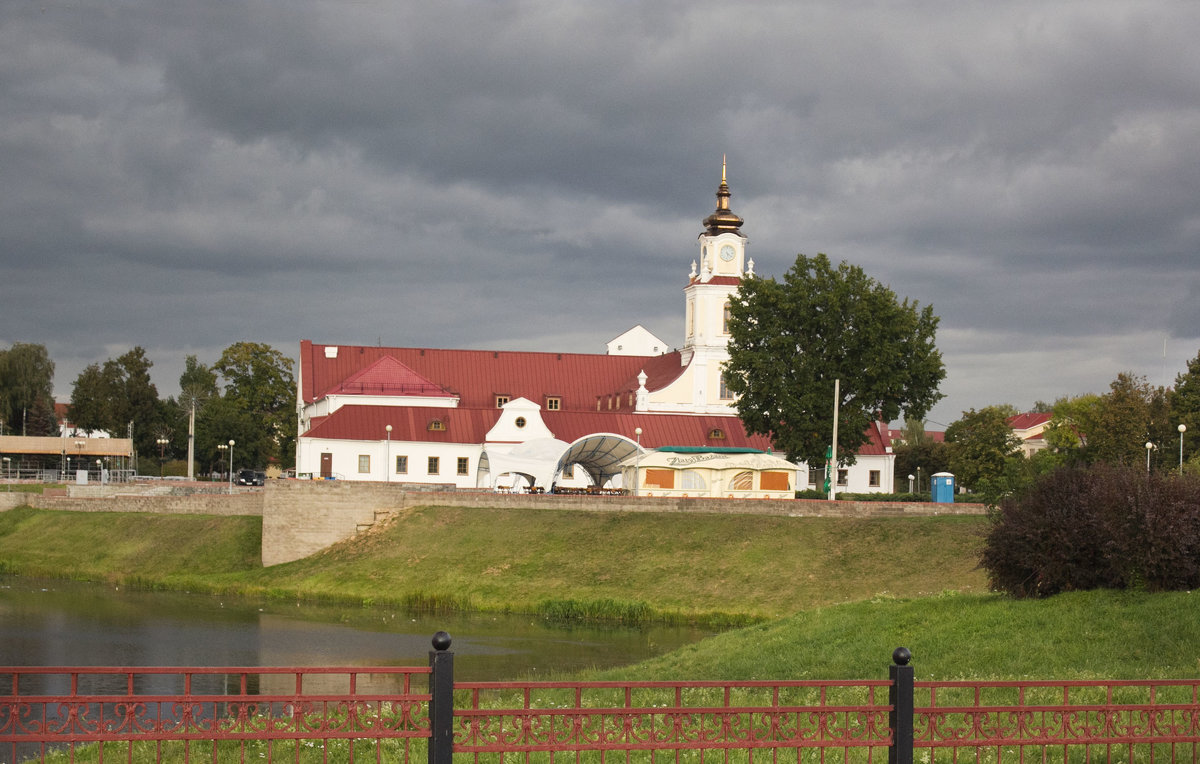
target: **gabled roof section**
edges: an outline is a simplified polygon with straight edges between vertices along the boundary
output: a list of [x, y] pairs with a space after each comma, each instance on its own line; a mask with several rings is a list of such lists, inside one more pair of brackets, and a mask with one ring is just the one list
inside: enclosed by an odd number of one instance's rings
[[440, 397], [453, 397], [453, 394], [422, 376], [390, 355], [386, 355], [357, 372], [323, 393], [323, 395], [340, 394], [394, 396]]

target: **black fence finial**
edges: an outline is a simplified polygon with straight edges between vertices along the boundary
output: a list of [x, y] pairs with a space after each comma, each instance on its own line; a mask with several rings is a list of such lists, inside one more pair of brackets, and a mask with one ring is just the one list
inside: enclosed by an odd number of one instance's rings
[[889, 723], [892, 733], [892, 744], [889, 749], [888, 764], [912, 764], [914, 751], [914, 670], [910, 663], [912, 655], [908, 648], [902, 646], [895, 649], [892, 655], [894, 663], [889, 669], [889, 677], [891, 684], [889, 691], [889, 703], [892, 707], [889, 717]]
[[452, 642], [451, 636], [446, 631], [438, 631], [432, 638], [433, 651], [429, 652], [429, 664], [431, 671], [429, 678], [429, 708], [430, 736], [428, 750], [428, 764], [452, 764], [453, 742], [453, 700], [454, 672], [453, 665], [454, 653], [449, 650]]

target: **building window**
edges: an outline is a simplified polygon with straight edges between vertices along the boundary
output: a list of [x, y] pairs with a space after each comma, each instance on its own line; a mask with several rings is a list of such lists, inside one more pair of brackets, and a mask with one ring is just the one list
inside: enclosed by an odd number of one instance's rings
[[760, 488], [765, 491], [785, 491], [790, 490], [789, 479], [789, 473], [781, 471], [765, 471], [760, 474]]
[[730, 316], [730, 303], [726, 302], [723, 307], [723, 328], [722, 330], [724, 334], [729, 334]]
[[732, 400], [734, 397], [728, 386], [725, 376], [724, 366], [722, 365], [720, 376], [719, 389], [719, 398], [722, 400]]
[[723, 430], [719, 428], [714, 428], [709, 432], [708, 437], [710, 439], [721, 440], [725, 439], [725, 434]]
[[548, 397], [546, 403], [547, 410], [554, 411], [561, 410], [561, 398], [557, 397]]
[[685, 470], [681, 472], [681, 488], [684, 490], [703, 490], [707, 488], [706, 482], [703, 476], [700, 472], [693, 470]]
[[495, 398], [496, 407], [501, 408], [510, 401], [510, 396], [506, 395], [496, 395]]
[[358, 455], [358, 472], [361, 474], [366, 474], [370, 472], [370, 455]]
[[435, 456], [429, 456], [427, 463], [427, 470], [428, 474], [433, 475], [439, 474], [440, 464], [440, 458]]
[[514, 423], [517, 428], [524, 428], [527, 423], [526, 419], [523, 417], [517, 417]]
[[869, 486], [874, 487], [879, 487], [881, 483], [880, 480], [880, 470], [869, 470]]
[[817, 470], [808, 470], [808, 485], [811, 487], [815, 487], [817, 484]]
[[461, 476], [465, 476], [469, 475], [469, 458], [465, 457], [458, 457], [456, 467], [457, 475]]
[[837, 474], [837, 486], [843, 486], [847, 485], [848, 477], [848, 469], [838, 469]]
[[560, 476], [564, 479], [573, 479], [573, 464], [569, 464], [564, 467]]
[[644, 486], [650, 488], [674, 489], [674, 483], [675, 471], [671, 469], [666, 469], [646, 468], [644, 471]]
[[428, 429], [430, 431], [445, 431], [446, 427], [444, 423], [441, 420], [435, 419], [429, 422]]
[[399, 455], [395, 457], [395, 474], [407, 474], [408, 468], [408, 457], [405, 455]]
[[736, 474], [731, 481], [729, 486], [730, 490], [747, 491], [753, 489], [753, 472], [749, 471], [743, 471]]

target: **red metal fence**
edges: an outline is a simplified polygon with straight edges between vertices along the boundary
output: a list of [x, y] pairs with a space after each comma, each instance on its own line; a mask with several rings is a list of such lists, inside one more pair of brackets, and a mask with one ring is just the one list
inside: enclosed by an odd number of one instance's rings
[[448, 635], [438, 634], [428, 668], [0, 668], [0, 762], [37, 761], [351, 762], [359, 760], [440, 764], [625, 763], [694, 762], [698, 764], [913, 761], [950, 762], [1061, 761], [1200, 762], [1200, 680], [1103, 682], [915, 682], [904, 649], [896, 651], [888, 679], [853, 681], [455, 683]]

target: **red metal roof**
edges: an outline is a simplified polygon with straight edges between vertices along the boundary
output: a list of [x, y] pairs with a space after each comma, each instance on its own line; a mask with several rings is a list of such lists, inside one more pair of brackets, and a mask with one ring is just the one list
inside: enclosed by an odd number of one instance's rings
[[[737, 417], [712, 415], [650, 414], [642, 412], [547, 412], [542, 413], [543, 421], [559, 440], [571, 442], [585, 436], [600, 433], [619, 434], [636, 441], [635, 430], [640, 427], [643, 431], [640, 442], [643, 447], [680, 446], [748, 447], [765, 451], [771, 448], [770, 440], [762, 436], [751, 436], [746, 433], [743, 424]], [[725, 437], [711, 437], [714, 430], [720, 430]]]
[[[313, 438], [343, 440], [382, 441], [387, 438], [386, 426], [391, 425], [393, 429], [390, 436], [392, 441], [415, 441], [445, 443], [482, 444], [485, 440], [487, 433], [494, 425], [500, 413], [496, 408], [474, 409], [439, 407], [346, 405], [312, 425], [304, 436]], [[441, 422], [443, 429], [429, 429], [434, 420]]]
[[[637, 388], [637, 375], [646, 372], [648, 390], [660, 389], [679, 377], [683, 370], [678, 351], [658, 356], [631, 356], [318, 345], [306, 340], [301, 342], [301, 396], [308, 403], [330, 394], [416, 395], [421, 393], [397, 391], [399, 386], [426, 386], [435, 396], [459, 395], [459, 407], [383, 406], [346, 405], [321, 420], [313, 419], [306, 437], [374, 441], [385, 439], [385, 425], [393, 425], [392, 440], [482, 444], [499, 417], [495, 396], [524, 397], [542, 407], [542, 419], [557, 438], [566, 442], [605, 431], [634, 439], [634, 430], [641, 426], [643, 447], [677, 446], [748, 447], [766, 451], [772, 446], [768, 437], [748, 435], [737, 416], [649, 413], [632, 411], [627, 396]], [[868, 442], [859, 450], [858, 455], [883, 455], [890, 444], [884, 424], [868, 428]], [[559, 398], [561, 410], [546, 410], [548, 397]], [[619, 409], [607, 409], [607, 398], [619, 395]], [[440, 418], [446, 430], [429, 430], [429, 422]], [[337, 347], [336, 357], [327, 357], [325, 347]], [[596, 411], [597, 399], [603, 399], [605, 410]], [[710, 437], [714, 430], [722, 431], [724, 438]]]
[[1016, 415], [1009, 417], [1006, 421], [1010, 428], [1014, 430], [1027, 430], [1033, 427], [1047, 423], [1052, 418], [1053, 414], [1048, 412], [1036, 413], [1030, 412]]
[[[302, 401], [309, 403], [336, 392], [357, 392], [349, 389], [352, 380], [360, 380], [366, 391], [374, 379], [375, 386], [419, 380], [447, 394], [459, 396], [461, 408], [494, 407], [496, 396], [524, 397], [544, 407], [547, 397], [558, 398], [563, 410], [594, 410], [598, 398], [635, 391], [639, 372], [645, 370], [648, 376], [647, 389], [658, 390], [678, 378], [683, 371], [678, 351], [658, 356], [628, 356], [584, 354], [317, 345], [305, 339], [300, 348], [300, 380]], [[385, 357], [399, 365], [382, 367], [376, 372], [368, 371]], [[336, 357], [327, 357], [325, 347], [337, 347]]]

